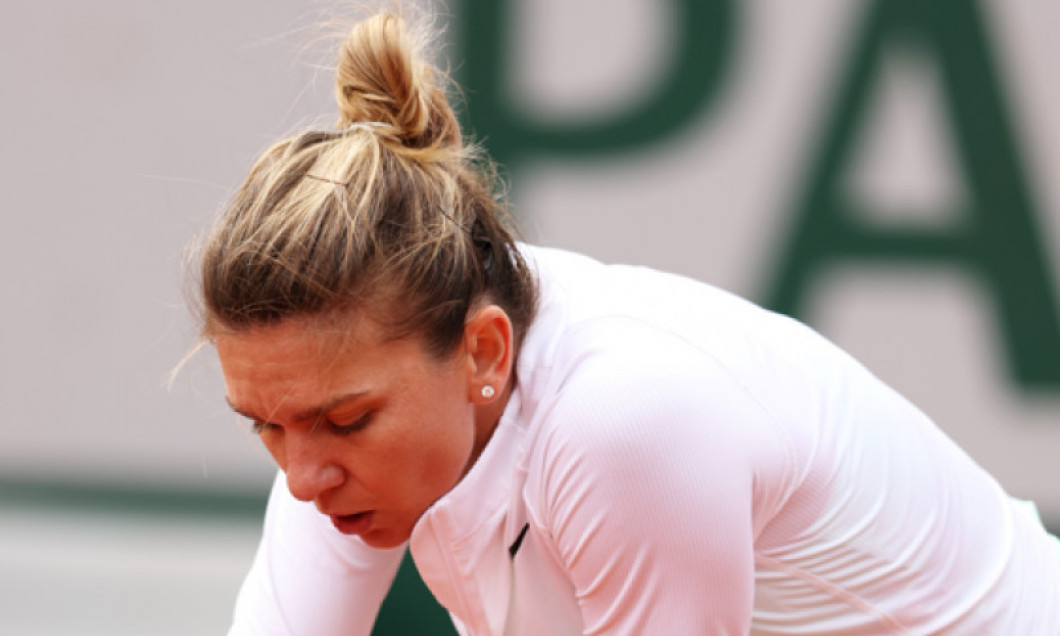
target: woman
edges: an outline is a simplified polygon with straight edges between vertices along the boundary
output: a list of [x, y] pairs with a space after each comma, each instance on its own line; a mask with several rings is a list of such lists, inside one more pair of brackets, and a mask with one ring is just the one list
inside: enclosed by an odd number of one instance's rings
[[578, 255], [516, 244], [504, 226], [488, 163], [466, 145], [434, 70], [419, 59], [401, 20], [381, 14], [354, 27], [343, 47], [337, 73], [338, 131], [302, 133], [275, 145], [259, 160], [205, 245], [202, 274], [205, 337], [217, 346], [231, 407], [248, 418], [279, 465], [257, 557], [238, 598], [232, 634], [367, 634], [407, 545], [425, 582], [465, 634], [1060, 634], [1060, 572], [1054, 542], [1028, 507], [1014, 501], [919, 411], [810, 329], [703, 284], [644, 269], [606, 266]]

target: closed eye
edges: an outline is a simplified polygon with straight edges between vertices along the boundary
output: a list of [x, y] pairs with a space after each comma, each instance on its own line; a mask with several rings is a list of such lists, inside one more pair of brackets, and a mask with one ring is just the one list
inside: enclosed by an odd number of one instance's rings
[[254, 418], [249, 418], [251, 431], [255, 434], [259, 436], [278, 427], [277, 425], [269, 422]]
[[366, 413], [351, 423], [339, 425], [331, 422], [330, 427], [333, 434], [339, 436], [346, 436], [363, 429], [369, 425], [374, 416], [374, 411]]

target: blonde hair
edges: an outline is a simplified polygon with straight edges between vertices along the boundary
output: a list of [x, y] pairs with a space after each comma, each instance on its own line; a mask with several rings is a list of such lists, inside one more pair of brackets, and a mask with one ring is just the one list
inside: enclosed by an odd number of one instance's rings
[[394, 338], [416, 333], [440, 356], [458, 344], [469, 309], [483, 298], [497, 304], [509, 314], [518, 340], [532, 321], [536, 302], [536, 284], [502, 218], [507, 218], [493, 167], [473, 144], [466, 143], [443, 87], [444, 75], [421, 59], [420, 49], [399, 17], [382, 13], [354, 26], [341, 46], [336, 75], [336, 93], [340, 114], [337, 131], [304, 131], [274, 145], [260, 157], [204, 244], [201, 262], [201, 289], [204, 337], [211, 338], [220, 329], [237, 331], [276, 323], [292, 317], [314, 317], [367, 309], [383, 311], [384, 323], [395, 329]]

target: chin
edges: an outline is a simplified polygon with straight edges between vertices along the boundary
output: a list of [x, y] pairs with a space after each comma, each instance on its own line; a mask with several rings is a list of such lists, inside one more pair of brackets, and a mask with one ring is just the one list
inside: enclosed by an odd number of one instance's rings
[[370, 531], [361, 536], [362, 541], [367, 545], [373, 548], [382, 549], [387, 549], [396, 548], [403, 545], [410, 538], [411, 531], [398, 531], [391, 529], [380, 529], [378, 530]]

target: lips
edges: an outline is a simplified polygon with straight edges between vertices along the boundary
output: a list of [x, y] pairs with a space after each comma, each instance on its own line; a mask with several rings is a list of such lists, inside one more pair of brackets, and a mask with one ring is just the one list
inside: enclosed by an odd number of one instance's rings
[[374, 511], [366, 511], [358, 513], [346, 515], [329, 515], [330, 518], [335, 528], [344, 534], [351, 535], [363, 535], [371, 526], [374, 515]]

